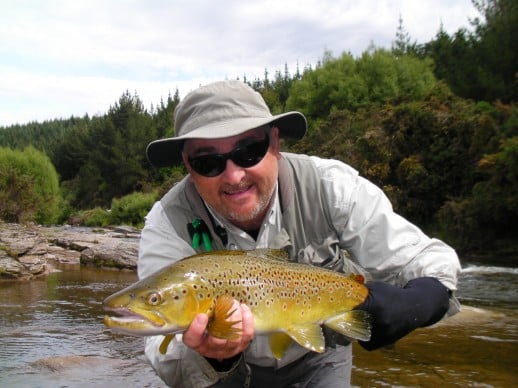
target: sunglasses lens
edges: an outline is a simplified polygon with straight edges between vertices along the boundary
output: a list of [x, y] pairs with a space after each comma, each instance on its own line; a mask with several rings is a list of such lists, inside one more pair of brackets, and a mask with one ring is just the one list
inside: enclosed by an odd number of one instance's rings
[[256, 142], [252, 143], [240, 148], [235, 149], [231, 156], [232, 161], [239, 166], [244, 168], [251, 167], [257, 164], [262, 160], [266, 153], [268, 149], [269, 145], [268, 137], [264, 138], [266, 139]]
[[203, 155], [195, 157], [189, 157], [189, 163], [192, 169], [197, 173], [206, 177], [214, 177], [219, 175], [225, 170], [227, 160], [230, 159], [237, 165], [244, 168], [252, 167], [260, 162], [264, 157], [269, 147], [269, 138], [267, 135], [266, 138], [235, 149], [229, 153], [225, 154], [219, 154]]
[[220, 174], [225, 170], [226, 164], [226, 158], [222, 155], [206, 155], [193, 158], [189, 158], [189, 163], [193, 170], [199, 174], [208, 177], [214, 177]]

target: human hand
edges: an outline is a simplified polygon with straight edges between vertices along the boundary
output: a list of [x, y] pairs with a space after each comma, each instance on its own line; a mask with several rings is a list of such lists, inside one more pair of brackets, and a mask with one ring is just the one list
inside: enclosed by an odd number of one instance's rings
[[410, 281], [402, 288], [391, 285], [387, 283], [376, 281], [365, 283], [370, 292], [365, 301], [356, 308], [369, 312], [372, 318], [371, 340], [367, 342], [359, 341], [360, 345], [368, 350], [374, 350], [384, 346], [392, 344], [412, 331], [417, 328], [431, 325], [441, 319], [449, 308], [449, 290], [437, 279], [430, 277], [422, 277]]
[[191, 348], [203, 356], [209, 358], [220, 360], [231, 358], [244, 351], [249, 345], [254, 336], [254, 321], [252, 313], [249, 307], [234, 300], [233, 308], [234, 312], [226, 319], [229, 321], [236, 321], [234, 327], [241, 330], [240, 338], [233, 340], [223, 339], [212, 336], [207, 333], [208, 316], [205, 314], [199, 314], [193, 320], [187, 331], [183, 332], [183, 341], [185, 345]]

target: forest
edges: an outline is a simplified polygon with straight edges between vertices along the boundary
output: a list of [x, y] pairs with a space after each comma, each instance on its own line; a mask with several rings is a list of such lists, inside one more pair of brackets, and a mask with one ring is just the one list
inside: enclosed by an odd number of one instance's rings
[[[420, 226], [427, 232], [450, 243], [463, 255], [496, 255], [514, 260], [518, 257], [518, 243], [515, 230], [518, 223], [518, 43], [518, 0], [473, 0], [480, 16], [470, 21], [471, 29], [461, 29], [450, 35], [440, 25], [434, 39], [425, 43], [416, 43], [407, 33], [401, 18], [391, 48], [368, 47], [358, 58], [346, 52], [336, 56], [325, 51], [317, 64], [290, 72], [287, 66], [271, 75], [266, 68], [263, 79], [242, 79], [263, 95], [273, 114], [294, 110], [305, 113], [309, 124], [308, 134], [301, 142], [283, 144], [283, 150], [339, 159], [351, 165], [383, 189], [391, 200], [396, 211]], [[141, 227], [144, 216], [154, 202], [186, 173], [182, 166], [158, 169], [152, 167], [146, 159], [145, 148], [150, 141], [174, 134], [174, 109], [180, 101], [178, 91], [147, 109], [137, 93], [124, 92], [103, 115], [69, 118], [0, 127], [0, 218], [6, 222], [71, 223], [98, 225], [123, 222]]]

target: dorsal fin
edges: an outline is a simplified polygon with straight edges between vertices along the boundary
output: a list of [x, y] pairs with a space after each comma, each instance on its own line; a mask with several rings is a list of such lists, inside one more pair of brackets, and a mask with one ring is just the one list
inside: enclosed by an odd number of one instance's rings
[[259, 249], [247, 251], [247, 254], [253, 256], [258, 256], [264, 258], [282, 261], [287, 262], [287, 261], [291, 261], [289, 256], [287, 252], [281, 249], [263, 248], [259, 248]]

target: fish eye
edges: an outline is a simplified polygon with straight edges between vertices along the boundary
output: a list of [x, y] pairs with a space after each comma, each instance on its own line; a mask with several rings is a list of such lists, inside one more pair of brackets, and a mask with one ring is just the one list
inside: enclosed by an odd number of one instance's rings
[[160, 294], [156, 292], [153, 292], [149, 294], [146, 299], [147, 304], [154, 306], [161, 304], [162, 298]]

